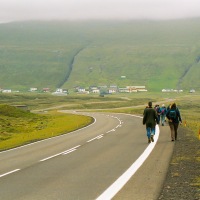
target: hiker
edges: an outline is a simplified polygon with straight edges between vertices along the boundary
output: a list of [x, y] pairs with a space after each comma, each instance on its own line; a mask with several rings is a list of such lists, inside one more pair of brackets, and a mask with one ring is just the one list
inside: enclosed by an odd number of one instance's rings
[[161, 108], [160, 107], [161, 113], [160, 115], [161, 119], [161, 123], [163, 127], [164, 125], [166, 116], [167, 110], [164, 104], [163, 104]]
[[149, 106], [146, 106], [143, 112], [143, 117], [145, 113], [145, 112], [148, 107]]
[[179, 109], [177, 108], [176, 103], [173, 103], [168, 111], [167, 110], [166, 116], [169, 121], [169, 123], [171, 134], [171, 141], [177, 140], [177, 132], [179, 124], [180, 123], [182, 123], [182, 121]]
[[152, 102], [150, 102], [149, 101], [148, 106], [145, 110], [143, 118], [143, 125], [147, 124], [146, 125], [146, 131], [148, 139], [148, 143], [154, 142], [155, 128], [156, 124], [158, 124], [159, 123], [157, 114], [154, 108], [152, 108]]
[[159, 105], [157, 105], [153, 108], [156, 110], [158, 118], [159, 123], [157, 124], [160, 124], [160, 120], [161, 110]]

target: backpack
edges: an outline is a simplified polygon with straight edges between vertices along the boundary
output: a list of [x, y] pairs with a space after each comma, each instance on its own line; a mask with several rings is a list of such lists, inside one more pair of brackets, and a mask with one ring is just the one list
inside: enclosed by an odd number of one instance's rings
[[161, 108], [161, 115], [164, 115], [165, 113], [165, 108]]
[[176, 110], [172, 110], [172, 108], [169, 112], [169, 118], [173, 120], [176, 119], [177, 114]]

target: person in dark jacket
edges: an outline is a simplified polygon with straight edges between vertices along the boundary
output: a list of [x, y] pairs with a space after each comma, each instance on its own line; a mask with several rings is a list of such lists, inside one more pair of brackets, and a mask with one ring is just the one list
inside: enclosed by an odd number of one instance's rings
[[156, 110], [158, 118], [159, 123], [160, 125], [161, 115], [160, 117], [161, 113], [161, 110], [159, 105], [157, 105], [153, 108]]
[[143, 119], [143, 125], [147, 124], [146, 125], [146, 130], [148, 139], [148, 143], [154, 142], [155, 128], [156, 124], [159, 124], [159, 122], [157, 114], [155, 109], [153, 108], [152, 107], [152, 102], [149, 102], [148, 105], [149, 106], [145, 109]]
[[160, 115], [161, 119], [161, 123], [163, 127], [164, 125], [166, 116], [167, 110], [164, 104], [163, 104], [161, 108], [160, 107], [161, 113]]
[[170, 108], [170, 109], [167, 110], [166, 116], [169, 121], [169, 125], [171, 133], [171, 141], [177, 140], [177, 132], [179, 124], [180, 123], [182, 123], [182, 121], [179, 109], [177, 108], [176, 103], [173, 103]]

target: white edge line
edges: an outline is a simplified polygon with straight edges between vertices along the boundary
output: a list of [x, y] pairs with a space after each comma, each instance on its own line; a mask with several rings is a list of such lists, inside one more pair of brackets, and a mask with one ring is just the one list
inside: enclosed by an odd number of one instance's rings
[[160, 126], [156, 125], [156, 133], [154, 139], [155, 137], [155, 142], [148, 145], [148, 146], [140, 156], [127, 170], [110, 186], [95, 200], [105, 200], [112, 199], [128, 181], [135, 173], [147, 158], [148, 157], [155, 146], [157, 142], [159, 135], [160, 132], [159, 127]]
[[21, 169], [15, 169], [15, 170], [5, 173], [1, 175], [0, 174], [0, 178], [4, 176], [8, 175], [15, 172], [19, 171]]

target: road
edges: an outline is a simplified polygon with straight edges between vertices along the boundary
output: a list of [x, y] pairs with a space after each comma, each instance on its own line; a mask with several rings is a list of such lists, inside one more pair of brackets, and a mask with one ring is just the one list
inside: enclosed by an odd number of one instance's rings
[[18, 148], [0, 153], [0, 199], [7, 200], [15, 199], [20, 200], [75, 200], [110, 199], [117, 191], [112, 191], [118, 189], [122, 186], [112, 188], [111, 197], [107, 196], [106, 190], [114, 183], [119, 184], [115, 181], [126, 172], [144, 152], [152, 144], [148, 145], [145, 133], [145, 127], [143, 126], [141, 117], [122, 114], [87, 113], [95, 118], [95, 122], [91, 125], [82, 129], [52, 139], [48, 139]]

